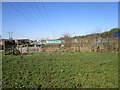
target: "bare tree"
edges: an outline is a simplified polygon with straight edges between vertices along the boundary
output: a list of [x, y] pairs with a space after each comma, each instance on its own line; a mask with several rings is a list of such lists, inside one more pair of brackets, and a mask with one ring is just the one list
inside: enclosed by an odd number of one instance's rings
[[71, 47], [72, 43], [72, 39], [70, 34], [68, 33], [64, 34], [64, 35], [63, 39], [65, 43], [65, 47]]

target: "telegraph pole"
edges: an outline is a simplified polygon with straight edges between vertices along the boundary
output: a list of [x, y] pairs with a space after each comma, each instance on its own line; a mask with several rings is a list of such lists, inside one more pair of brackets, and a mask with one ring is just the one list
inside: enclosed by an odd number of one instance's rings
[[12, 36], [13, 32], [8, 32], [9, 36], [9, 39], [13, 40], [11, 39], [13, 39]]

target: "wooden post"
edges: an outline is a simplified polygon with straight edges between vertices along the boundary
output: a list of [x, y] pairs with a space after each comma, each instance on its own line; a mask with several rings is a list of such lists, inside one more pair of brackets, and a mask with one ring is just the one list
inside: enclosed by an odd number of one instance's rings
[[20, 47], [21, 49], [21, 54], [22, 52], [22, 47]]
[[5, 54], [5, 41], [3, 46], [4, 56]]
[[27, 51], [29, 54], [29, 45], [27, 43]]

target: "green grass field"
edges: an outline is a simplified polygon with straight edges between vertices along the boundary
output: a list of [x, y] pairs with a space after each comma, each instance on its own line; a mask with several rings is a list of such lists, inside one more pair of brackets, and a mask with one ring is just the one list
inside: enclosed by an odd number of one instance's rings
[[25, 56], [16, 56], [12, 55], [4, 56], [2, 58], [2, 68], [3, 72], [2, 79], [2, 87], [5, 88], [39, 88], [37, 87], [42, 88], [118, 88], [118, 53], [114, 52], [106, 52], [102, 53], [98, 52], [84, 52], [76, 53], [70, 52], [72, 53], [53, 53], [55, 54], [49, 53], [43, 53], [29, 54]]

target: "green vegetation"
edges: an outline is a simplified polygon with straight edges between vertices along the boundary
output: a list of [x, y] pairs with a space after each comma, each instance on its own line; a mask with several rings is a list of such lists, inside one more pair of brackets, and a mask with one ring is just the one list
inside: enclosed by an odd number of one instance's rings
[[105, 38], [113, 37], [113, 33], [116, 31], [120, 31], [120, 28], [115, 28], [111, 29], [110, 31], [108, 31], [101, 33], [97, 33], [86, 35], [80, 36], [76, 36], [72, 38], [76, 39], [74, 38], [80, 38], [93, 37], [100, 37], [98, 36]]
[[64, 53], [43, 53], [29, 54], [25, 56], [17, 56], [11, 55], [3, 56], [2, 65], [3, 74], [2, 78], [2, 87], [5, 88], [24, 88], [22, 87], [29, 88], [53, 88], [51, 87], [56, 88], [118, 88], [118, 53], [114, 52], [103, 52], [105, 53], [97, 52], [82, 52], [78, 53], [74, 52], [66, 53], [62, 52]]

